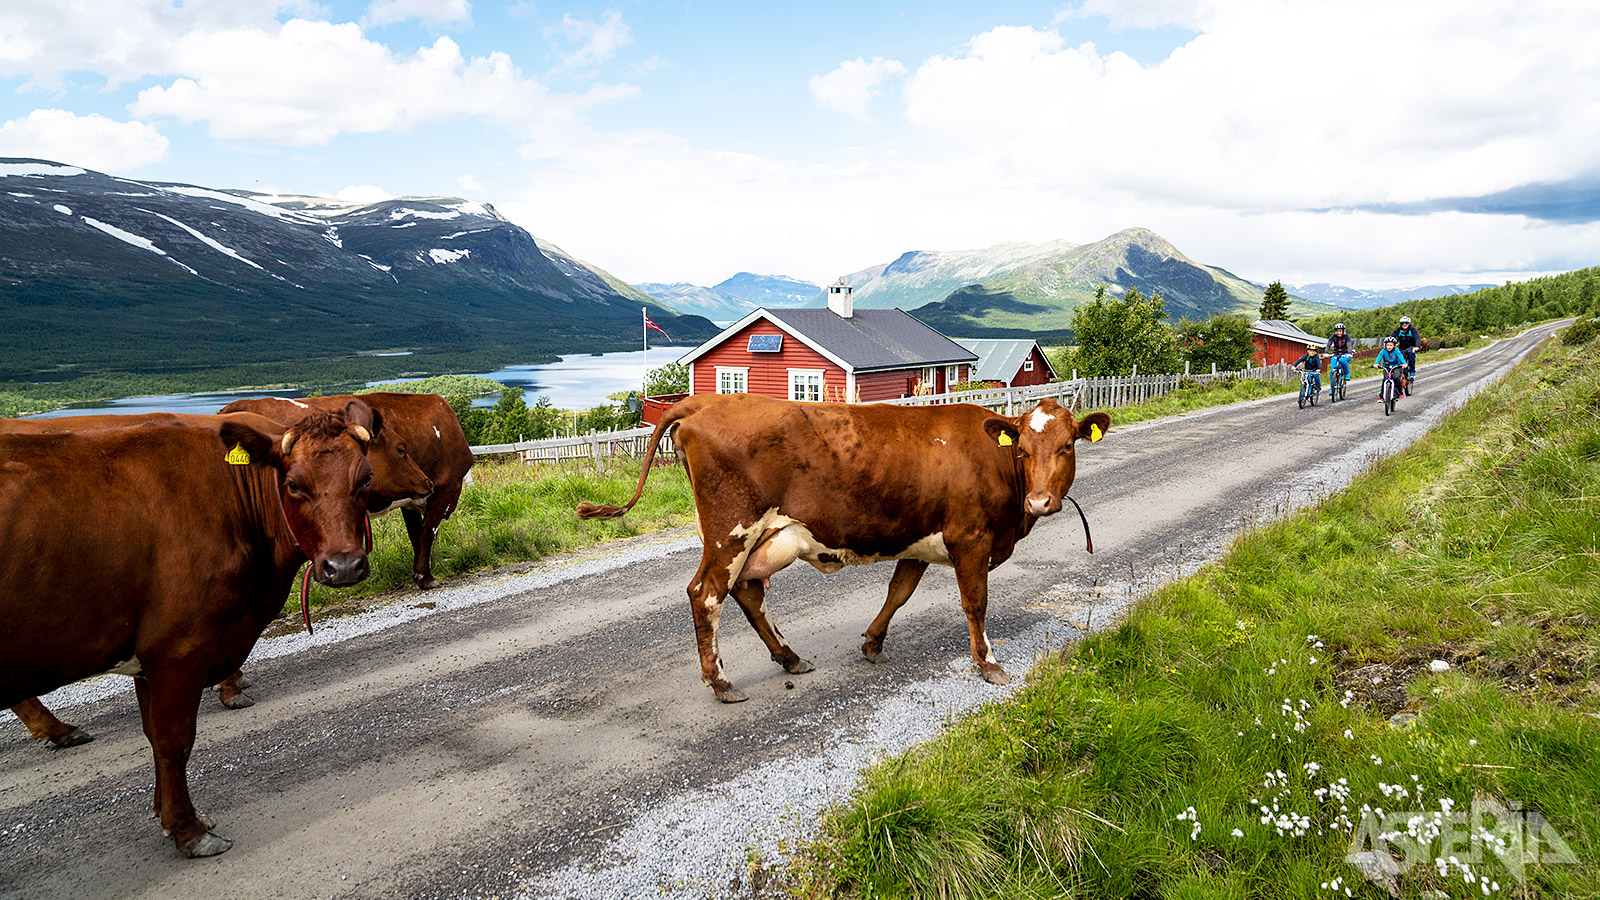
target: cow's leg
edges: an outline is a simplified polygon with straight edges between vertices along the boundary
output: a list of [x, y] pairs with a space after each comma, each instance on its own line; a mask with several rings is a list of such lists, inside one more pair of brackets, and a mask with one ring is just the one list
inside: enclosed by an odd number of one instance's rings
[[988, 546], [984, 545], [981, 553], [971, 549], [960, 555], [952, 554], [962, 606], [968, 620], [970, 645], [972, 656], [984, 680], [997, 685], [1009, 684], [1010, 679], [996, 659], [985, 629], [987, 605]]
[[868, 660], [874, 663], [884, 662], [887, 658], [883, 651], [883, 646], [890, 620], [911, 596], [928, 567], [929, 562], [913, 559], [903, 559], [898, 562], [891, 581], [886, 602], [863, 635], [867, 640], [862, 647], [862, 651]]
[[216, 685], [219, 701], [226, 707], [232, 709], [243, 709], [254, 705], [254, 700], [243, 693], [243, 689], [249, 685], [250, 681], [241, 670], [236, 670], [228, 678]]
[[711, 686], [719, 700], [726, 703], [743, 702], [747, 696], [733, 689], [725, 674], [720, 656], [717, 634], [724, 602], [728, 589], [726, 564], [719, 565], [713, 559], [708, 546], [700, 567], [688, 589], [702, 671], [702, 680]]
[[193, 747], [199, 698], [204, 681], [203, 675], [164, 673], [155, 676], [147, 675], [135, 679], [144, 731], [152, 746], [155, 765], [155, 809], [165, 833], [171, 835], [179, 851], [191, 858], [217, 855], [229, 849], [233, 843], [210, 832], [209, 823], [194, 809], [187, 785], [186, 768]]
[[459, 479], [436, 492], [428, 499], [424, 513], [419, 514], [408, 508], [402, 508], [402, 514], [414, 551], [414, 581], [420, 589], [432, 589], [440, 586], [431, 573], [431, 550], [439, 529], [447, 518], [454, 512], [464, 485], [463, 481]]
[[93, 736], [79, 727], [62, 722], [55, 716], [36, 698], [31, 698], [11, 707], [11, 711], [21, 720], [36, 740], [49, 743], [59, 748], [75, 746], [92, 741]]
[[769, 649], [771, 658], [791, 674], [802, 674], [814, 670], [813, 664], [801, 658], [784, 639], [768, 616], [765, 598], [765, 588], [760, 581], [748, 580], [734, 585], [732, 592], [749, 622]]

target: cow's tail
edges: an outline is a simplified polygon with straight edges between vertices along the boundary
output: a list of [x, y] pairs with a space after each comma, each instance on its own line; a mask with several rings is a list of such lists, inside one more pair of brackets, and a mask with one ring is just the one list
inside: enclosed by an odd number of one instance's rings
[[689, 414], [689, 405], [681, 400], [667, 410], [653, 431], [634, 494], [626, 504], [620, 506], [596, 504], [583, 500], [576, 505], [575, 512], [580, 519], [608, 518], [620, 517], [633, 508], [640, 499], [654, 460], [658, 451], [661, 437], [667, 429]]

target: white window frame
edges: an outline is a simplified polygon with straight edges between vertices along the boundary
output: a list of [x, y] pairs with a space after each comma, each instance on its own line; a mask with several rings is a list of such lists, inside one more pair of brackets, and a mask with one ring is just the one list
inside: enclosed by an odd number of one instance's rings
[[[748, 377], [749, 367], [734, 367], [716, 366], [716, 393], [748, 393]], [[725, 389], [725, 384], [735, 389]]]
[[789, 399], [802, 402], [820, 402], [824, 399], [825, 389], [825, 370], [817, 369], [788, 369]]
[[1023, 364], [1023, 371], [1028, 372], [1034, 371], [1034, 360], [1031, 355], [1026, 358]]

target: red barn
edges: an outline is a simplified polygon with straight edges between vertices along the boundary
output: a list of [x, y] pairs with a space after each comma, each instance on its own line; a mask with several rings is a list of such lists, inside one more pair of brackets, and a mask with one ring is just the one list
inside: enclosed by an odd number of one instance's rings
[[1252, 336], [1255, 351], [1251, 363], [1258, 366], [1292, 363], [1304, 355], [1308, 342], [1325, 347], [1326, 339], [1306, 332], [1290, 322], [1282, 320], [1258, 320], [1251, 326]]
[[830, 285], [828, 309], [757, 309], [679, 360], [690, 369], [690, 394], [747, 393], [802, 401], [869, 402], [898, 398], [916, 393], [942, 393], [958, 382], [970, 380], [977, 356], [901, 309], [853, 310], [849, 285]]
[[1048, 383], [1056, 374], [1036, 341], [1024, 339], [959, 339], [955, 342], [978, 356], [972, 380], [979, 382], [997, 382], [1006, 387], [1022, 387]]

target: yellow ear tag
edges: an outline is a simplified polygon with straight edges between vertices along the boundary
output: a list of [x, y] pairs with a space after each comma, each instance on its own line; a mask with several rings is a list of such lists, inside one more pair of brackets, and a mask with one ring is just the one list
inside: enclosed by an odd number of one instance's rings
[[999, 433], [997, 440], [998, 445], [1003, 447], [1005, 446], [1013, 446], [1013, 441], [1009, 433], [1003, 431]]
[[232, 465], [249, 465], [251, 462], [251, 458], [247, 450], [237, 443], [225, 456], [226, 462]]
[[1091, 423], [1090, 432], [1090, 442], [1098, 442], [1104, 436], [1102, 431], [1097, 424]]

